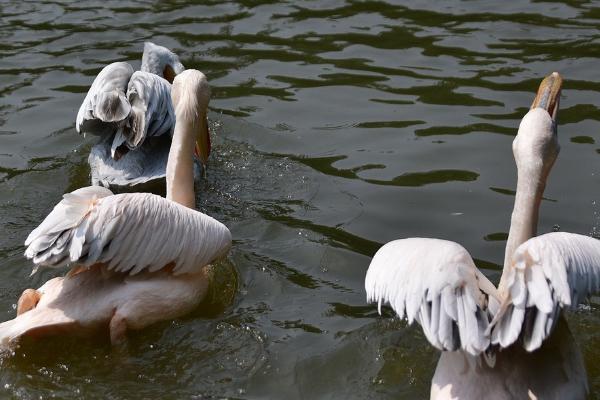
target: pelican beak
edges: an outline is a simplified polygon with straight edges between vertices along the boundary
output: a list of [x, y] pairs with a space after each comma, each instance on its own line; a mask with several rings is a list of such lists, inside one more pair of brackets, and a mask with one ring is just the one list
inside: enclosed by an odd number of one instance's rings
[[562, 78], [557, 72], [553, 72], [542, 81], [540, 85], [535, 99], [532, 104], [531, 109], [537, 108], [541, 108], [546, 110], [555, 122], [559, 106], [560, 96], [562, 85]]
[[199, 160], [200, 160], [204, 167], [206, 166], [211, 149], [210, 134], [206, 117], [204, 117], [201, 122], [199, 131], [196, 138], [194, 153]]
[[165, 65], [165, 67], [163, 70], [163, 78], [165, 78], [168, 82], [172, 84], [175, 77], [177, 75], [185, 70], [184, 66], [178, 61], [177, 61], [173, 63], [173, 65], [169, 64]]
[[171, 66], [167, 64], [163, 70], [163, 78], [167, 80], [168, 82], [172, 84], [176, 74], [174, 70]]

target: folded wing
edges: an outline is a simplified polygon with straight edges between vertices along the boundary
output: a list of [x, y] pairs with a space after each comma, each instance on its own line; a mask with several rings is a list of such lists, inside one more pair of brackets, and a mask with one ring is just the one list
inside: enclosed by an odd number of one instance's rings
[[78, 133], [89, 133], [97, 135], [108, 135], [114, 133], [130, 114], [131, 107], [126, 97], [127, 85], [133, 73], [133, 69], [127, 62], [115, 62], [104, 67], [94, 80], [78, 112], [76, 120], [76, 129]]
[[438, 239], [410, 238], [391, 242], [382, 247], [375, 255], [369, 267], [365, 282], [368, 301], [378, 302], [379, 306], [387, 301], [400, 317], [407, 320], [410, 325], [415, 319], [422, 327], [424, 334], [432, 345], [441, 350], [455, 350], [462, 349], [474, 355], [482, 353], [489, 346], [489, 337], [485, 334], [488, 327], [488, 314], [486, 310], [486, 296], [480, 287], [492, 285], [477, 269], [467, 251], [461, 246], [453, 242]]
[[[168, 134], [172, 135], [175, 122], [175, 115], [170, 93], [172, 87], [164, 78], [148, 72], [136, 71], [132, 76], [129, 82], [127, 92], [127, 98], [131, 106], [131, 112], [127, 123], [121, 132], [121, 143], [113, 144], [113, 148], [125, 142], [130, 149], [138, 148], [147, 138]], [[114, 141], [118, 141], [119, 133]]]
[[561, 309], [575, 307], [590, 295], [600, 290], [600, 241], [590, 237], [571, 233], [557, 232], [543, 235], [533, 238], [520, 245], [513, 256], [511, 268], [507, 272], [506, 286], [507, 294], [490, 327], [492, 334], [492, 342], [503, 347], [508, 347], [520, 338], [525, 349], [529, 351], [535, 351], [551, 333], [557, 321]]
[[99, 187], [87, 187], [65, 195], [63, 199], [39, 226], [30, 234], [25, 243], [28, 247], [25, 254], [37, 266], [57, 267], [70, 264], [86, 267], [100, 263], [110, 270], [134, 274], [144, 271], [156, 271], [168, 265], [173, 267], [173, 274], [196, 272], [206, 265], [225, 254], [231, 245], [231, 234], [223, 224], [204, 214], [152, 194], [138, 193], [113, 195], [109, 190]]

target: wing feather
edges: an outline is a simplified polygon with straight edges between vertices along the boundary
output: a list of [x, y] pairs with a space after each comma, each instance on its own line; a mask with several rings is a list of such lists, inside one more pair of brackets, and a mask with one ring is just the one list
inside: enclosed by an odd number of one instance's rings
[[106, 265], [108, 269], [133, 274], [145, 271], [157, 271], [173, 261], [174, 265], [173, 274], [179, 274], [195, 272], [226, 253], [231, 244], [231, 234], [223, 224], [204, 214], [152, 194], [136, 193], [112, 195], [110, 191], [101, 187], [88, 187], [76, 191], [64, 197], [38, 228], [31, 233], [25, 244], [29, 246], [24, 254], [33, 260], [36, 266], [59, 267], [69, 262], [84, 267], [99, 263]]
[[125, 119], [129, 116], [131, 108], [125, 94], [129, 80], [134, 72], [132, 66], [125, 62], [115, 62], [104, 67], [94, 80], [79, 109], [76, 119], [76, 129], [78, 133], [90, 133], [98, 135], [105, 135], [112, 134]]
[[126, 144], [130, 149], [134, 149], [140, 146], [147, 138], [159, 136], [167, 133], [172, 135], [175, 121], [175, 115], [170, 94], [171, 86], [166, 80], [159, 76], [148, 72], [136, 71], [132, 76], [129, 82], [127, 90], [127, 98], [131, 106], [131, 113], [128, 122], [124, 128], [122, 134], [126, 140]]
[[410, 238], [391, 242], [382, 247], [375, 255], [369, 267], [365, 282], [367, 301], [381, 303], [388, 302], [400, 317], [407, 320], [410, 325], [415, 320], [419, 322], [425, 335], [431, 344], [441, 350], [453, 350], [462, 349], [474, 355], [484, 352], [489, 344], [489, 338], [486, 334], [489, 318], [486, 309], [485, 297], [479, 285], [479, 279], [487, 279], [478, 272], [468, 252], [461, 246], [452, 242], [436, 239]]
[[506, 287], [507, 295], [490, 326], [492, 334], [492, 343], [508, 347], [520, 338], [526, 350], [533, 351], [540, 347], [542, 343], [552, 332], [562, 308], [574, 308], [589, 296], [600, 291], [600, 241], [587, 236], [562, 232], [554, 232], [533, 238], [520, 245], [513, 256], [511, 267], [507, 272]]

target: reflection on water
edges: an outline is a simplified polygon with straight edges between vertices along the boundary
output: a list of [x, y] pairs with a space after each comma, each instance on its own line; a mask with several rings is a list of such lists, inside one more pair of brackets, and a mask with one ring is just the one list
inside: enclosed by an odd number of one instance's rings
[[[556, 224], [566, 231], [588, 233], [598, 231], [600, 80], [597, 75], [600, 7], [589, 2], [410, 2], [400, 5], [377, 1], [243, 2], [34, 2], [5, 1], [0, 11], [0, 199], [0, 311], [6, 320], [14, 315], [13, 305], [22, 289], [37, 286], [58, 272], [46, 271], [29, 278], [30, 266], [22, 257], [24, 238], [65, 193], [90, 181], [86, 160], [93, 139], [79, 137], [74, 130], [75, 114], [94, 76], [106, 64], [124, 59], [139, 68], [143, 41], [151, 40], [177, 51], [186, 66], [204, 71], [213, 86], [210, 118], [216, 137], [207, 176], [198, 195], [199, 208], [227, 224], [234, 235], [234, 246], [208, 304], [188, 317], [133, 334], [126, 353], [114, 352], [100, 339], [62, 339], [49, 345], [27, 342], [16, 357], [2, 360], [0, 390], [17, 398], [59, 397], [141, 397], [322, 398], [426, 398], [437, 355], [418, 332], [366, 305], [363, 283], [370, 257], [384, 242], [406, 236], [444, 237], [465, 245], [488, 276], [497, 280], [514, 196], [515, 169], [510, 146], [520, 119], [530, 104], [540, 78], [557, 69], [565, 78], [559, 121], [560, 155], [549, 181], [541, 211], [540, 232], [549, 232]], [[600, 388], [597, 303], [570, 316], [570, 325], [582, 349], [594, 392]]]

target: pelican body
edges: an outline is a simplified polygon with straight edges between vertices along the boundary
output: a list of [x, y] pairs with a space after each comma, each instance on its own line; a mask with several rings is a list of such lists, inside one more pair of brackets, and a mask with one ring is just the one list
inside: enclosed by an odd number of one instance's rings
[[208, 84], [204, 75], [197, 70], [187, 70], [175, 77], [172, 89], [172, 97], [176, 121], [167, 166], [167, 198], [147, 193], [132, 193], [114, 194], [108, 189], [98, 186], [85, 187], [64, 195], [63, 199], [26, 240], [26, 257], [32, 259], [36, 268], [71, 266], [67, 276], [51, 279], [38, 289], [26, 289], [19, 300], [16, 318], [0, 324], [0, 347], [11, 348], [22, 336], [37, 336], [68, 332], [84, 332], [101, 328], [109, 330], [112, 343], [124, 342], [126, 330], [143, 328], [158, 321], [172, 319], [188, 312], [200, 303], [207, 291], [210, 264], [226, 254], [231, 245], [231, 234], [223, 224], [194, 209], [193, 150], [195, 141], [201, 140], [209, 97]]
[[[166, 174], [166, 167], [175, 120], [170, 93], [174, 77], [185, 70], [177, 55], [161, 46], [146, 41], [144, 48], [141, 70], [134, 72], [132, 66], [125, 62], [115, 62], [104, 67], [92, 84], [79, 110], [76, 120], [76, 130], [80, 133], [89, 133], [100, 137], [99, 143], [93, 146], [88, 159], [91, 169], [92, 184], [117, 189], [127, 189], [141, 185], [151, 185], [157, 182], [163, 182]], [[199, 142], [198, 155], [199, 159], [195, 167], [195, 176], [199, 177], [201, 173], [200, 163], [206, 164], [210, 148], [210, 139], [207, 135]]]
[[442, 352], [432, 381], [431, 399], [581, 399], [587, 398], [588, 387], [585, 369], [581, 355], [561, 314], [562, 309], [574, 308], [590, 294], [600, 291], [600, 240], [572, 233], [557, 232], [536, 236], [539, 208], [548, 176], [559, 152], [556, 123], [562, 79], [556, 72], [544, 79], [530, 110], [522, 119], [513, 147], [518, 173], [517, 189], [505, 254], [503, 273], [498, 289], [478, 270], [466, 249], [456, 243], [438, 239], [412, 238], [393, 241], [383, 246], [375, 255], [369, 267], [365, 283], [368, 301], [388, 302], [400, 317], [410, 322], [418, 321], [428, 341]]

